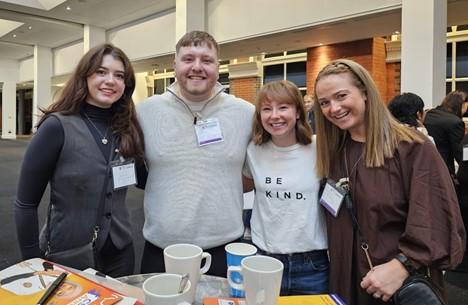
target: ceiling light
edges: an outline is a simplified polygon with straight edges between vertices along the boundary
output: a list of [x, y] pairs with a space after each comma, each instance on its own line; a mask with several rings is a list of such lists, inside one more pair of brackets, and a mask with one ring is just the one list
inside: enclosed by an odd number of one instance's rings
[[66, 10], [70, 11], [72, 9], [70, 8], [72, 7], [68, 6], [67, 5]]
[[29, 26], [28, 29], [31, 30], [32, 28], [32, 26]]
[[14, 39], [15, 38], [18, 36], [15, 34], [12, 35]]
[[323, 46], [323, 43], [319, 43], [319, 46]]

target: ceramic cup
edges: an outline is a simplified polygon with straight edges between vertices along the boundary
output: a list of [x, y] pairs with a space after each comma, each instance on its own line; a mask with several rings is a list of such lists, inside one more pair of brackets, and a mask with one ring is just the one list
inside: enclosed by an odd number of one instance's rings
[[[191, 244], [176, 244], [168, 246], [164, 250], [164, 259], [166, 272], [173, 273], [181, 275], [185, 274], [189, 274], [189, 279], [191, 283], [191, 288], [189, 294], [190, 298], [189, 299], [190, 303], [193, 303], [195, 299], [196, 291], [200, 276], [208, 271], [211, 265], [211, 256], [209, 253], [203, 252], [202, 248]], [[202, 259], [206, 259], [203, 267], [200, 267]]]
[[[241, 266], [234, 266], [228, 267], [228, 273], [227, 277], [230, 286], [236, 289], [245, 290], [245, 300], [248, 305], [276, 305], [277, 303], [280, 292], [282, 276], [284, 267], [281, 261], [271, 257], [265, 256], [257, 255], [244, 258], [241, 262]], [[232, 272], [240, 272], [243, 277], [243, 283], [239, 284], [232, 282]]]
[[[257, 252], [257, 248], [251, 244], [243, 243], [231, 243], [225, 246], [227, 264], [228, 267], [233, 266], [240, 266], [242, 259], [249, 256], [255, 255]], [[231, 279], [234, 283], [241, 284], [243, 281], [242, 274], [236, 271], [231, 272]], [[233, 297], [245, 297], [245, 291], [240, 289], [236, 289], [230, 286], [230, 295]]]
[[182, 293], [178, 293], [179, 288], [182, 276], [177, 274], [164, 273], [155, 275], [145, 280], [142, 287], [144, 292], [145, 300], [145, 305], [190, 305], [190, 294], [189, 296], [191, 286], [190, 279], [187, 283]]

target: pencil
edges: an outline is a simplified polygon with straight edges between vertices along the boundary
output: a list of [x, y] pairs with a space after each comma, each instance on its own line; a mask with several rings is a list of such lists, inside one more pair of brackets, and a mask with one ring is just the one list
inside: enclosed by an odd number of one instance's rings
[[47, 301], [52, 295], [55, 291], [61, 284], [64, 281], [68, 274], [66, 272], [62, 272], [57, 278], [49, 287], [44, 293], [40, 299], [37, 303], [37, 305], [45, 305]]

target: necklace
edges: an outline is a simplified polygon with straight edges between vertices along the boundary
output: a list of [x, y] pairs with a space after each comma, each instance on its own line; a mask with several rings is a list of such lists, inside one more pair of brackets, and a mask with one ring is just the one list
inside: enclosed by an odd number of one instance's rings
[[109, 125], [107, 127], [104, 135], [102, 134], [89, 117], [86, 113], [87, 112], [83, 112], [86, 118], [90, 123], [99, 135], [101, 138], [101, 143], [105, 145], [108, 144], [107, 133], [108, 133]]

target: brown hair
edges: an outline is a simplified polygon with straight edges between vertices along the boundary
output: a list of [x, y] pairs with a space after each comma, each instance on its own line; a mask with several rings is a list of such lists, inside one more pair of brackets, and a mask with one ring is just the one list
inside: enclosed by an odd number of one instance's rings
[[194, 46], [196, 47], [205, 45], [210, 48], [214, 48], [219, 59], [219, 48], [218, 44], [214, 38], [209, 33], [202, 31], [191, 31], [182, 36], [179, 40], [176, 45], [176, 54], [178, 53], [181, 47], [187, 47]]
[[306, 145], [311, 143], [312, 131], [310, 126], [306, 118], [306, 113], [304, 108], [304, 104], [302, 96], [296, 85], [289, 81], [282, 80], [280, 81], [275, 81], [265, 84], [260, 90], [257, 96], [256, 103], [255, 118], [253, 124], [253, 142], [258, 145], [268, 142], [271, 138], [271, 136], [263, 127], [261, 120], [261, 109], [263, 102], [268, 101], [275, 100], [294, 105], [299, 114], [299, 118], [296, 122], [295, 129], [296, 139], [298, 143]]
[[[348, 73], [351, 77], [354, 86], [360, 90], [365, 97], [365, 112], [364, 116], [365, 132], [365, 151], [364, 159], [366, 167], [379, 167], [383, 165], [385, 158], [392, 158], [395, 150], [400, 141], [415, 142], [423, 142], [422, 138], [410, 128], [404, 126], [394, 119], [383, 102], [379, 92], [372, 78], [365, 68], [354, 61], [343, 59], [333, 61], [327, 65], [319, 72], [315, 81], [314, 90], [315, 101], [318, 101], [316, 92], [317, 84], [323, 77], [344, 73]], [[348, 131], [340, 129], [325, 118], [321, 109], [315, 109], [317, 141], [317, 168], [319, 176], [328, 176], [330, 172], [331, 163], [340, 158], [339, 154], [344, 144]]]
[[87, 85], [87, 79], [98, 70], [105, 55], [110, 55], [114, 58], [122, 62], [124, 69], [124, 79], [125, 87], [123, 95], [111, 106], [112, 112], [112, 133], [120, 138], [120, 152], [126, 157], [134, 157], [142, 160], [144, 143], [143, 134], [140, 126], [136, 118], [135, 106], [132, 97], [135, 86], [135, 77], [133, 68], [128, 58], [122, 50], [110, 44], [101, 44], [91, 49], [82, 57], [70, 78], [62, 89], [59, 96], [58, 100], [46, 109], [41, 109], [43, 115], [37, 125], [39, 127], [52, 113], [59, 112], [64, 115], [70, 115], [79, 113], [82, 106], [86, 102], [89, 93]]
[[462, 91], [453, 91], [448, 94], [444, 99], [441, 104], [441, 107], [445, 110], [456, 115], [457, 116], [461, 118], [463, 116], [462, 111], [462, 107], [463, 103], [468, 102], [468, 97], [466, 93]]

